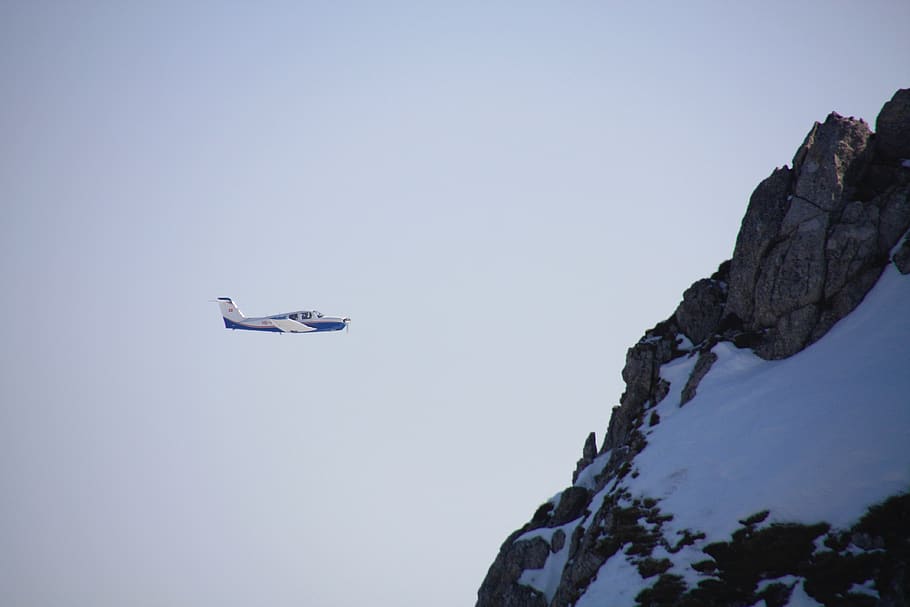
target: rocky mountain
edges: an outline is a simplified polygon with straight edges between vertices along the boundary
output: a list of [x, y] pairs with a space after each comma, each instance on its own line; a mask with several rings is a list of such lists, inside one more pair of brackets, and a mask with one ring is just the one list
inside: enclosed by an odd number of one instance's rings
[[813, 126], [788, 167], [779, 168], [757, 186], [749, 202], [731, 259], [686, 290], [674, 314], [648, 331], [628, 352], [622, 375], [627, 386], [612, 414], [601, 448], [590, 433], [569, 487], [540, 506], [527, 523], [507, 538], [479, 590], [477, 607], [694, 606], [910, 605], [910, 187], [910, 89], [902, 89], [882, 107], [873, 132], [864, 121], [833, 114]]

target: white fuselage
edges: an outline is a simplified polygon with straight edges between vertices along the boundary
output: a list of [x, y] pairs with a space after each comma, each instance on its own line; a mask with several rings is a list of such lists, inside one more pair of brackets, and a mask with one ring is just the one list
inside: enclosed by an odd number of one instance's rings
[[345, 328], [350, 321], [350, 318], [326, 316], [317, 311], [304, 310], [285, 313], [264, 317], [245, 317], [239, 310], [234, 302], [228, 298], [218, 298], [218, 302], [220, 306], [225, 327], [231, 329], [272, 332], [306, 333], [332, 331], [337, 331]]

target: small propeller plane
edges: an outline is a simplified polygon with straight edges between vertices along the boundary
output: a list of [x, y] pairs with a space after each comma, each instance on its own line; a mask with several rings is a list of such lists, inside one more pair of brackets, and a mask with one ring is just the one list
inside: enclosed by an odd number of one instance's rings
[[346, 328], [350, 322], [350, 318], [344, 317], [328, 317], [317, 311], [298, 311], [263, 317], [249, 318], [244, 316], [236, 305], [230, 298], [220, 297], [216, 300], [220, 307], [225, 326], [229, 329], [236, 329], [285, 333], [304, 333], [336, 331]]

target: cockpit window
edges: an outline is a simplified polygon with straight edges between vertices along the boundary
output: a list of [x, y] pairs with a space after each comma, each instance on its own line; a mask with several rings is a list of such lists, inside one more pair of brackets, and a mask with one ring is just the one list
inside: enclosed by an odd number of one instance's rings
[[323, 316], [323, 314], [322, 313], [318, 311], [314, 311], [313, 313], [316, 318], [322, 318]]

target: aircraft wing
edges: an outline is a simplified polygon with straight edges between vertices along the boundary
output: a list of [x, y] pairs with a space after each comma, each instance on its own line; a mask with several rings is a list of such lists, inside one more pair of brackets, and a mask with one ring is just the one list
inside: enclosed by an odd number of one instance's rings
[[270, 319], [275, 326], [286, 332], [310, 332], [315, 330], [315, 329], [297, 321], [289, 319], [276, 319]]

